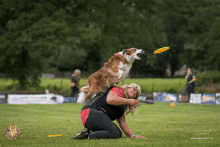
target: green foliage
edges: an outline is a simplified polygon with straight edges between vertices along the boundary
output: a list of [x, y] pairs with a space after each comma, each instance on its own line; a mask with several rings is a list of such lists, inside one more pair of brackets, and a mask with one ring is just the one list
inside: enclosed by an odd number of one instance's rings
[[210, 83], [210, 75], [206, 73], [202, 72], [204, 73], [197, 74], [196, 77], [196, 86], [200, 86]]
[[178, 88], [172, 87], [168, 88], [165, 88], [163, 91], [167, 93], [171, 93], [175, 94], [178, 93], [179, 90], [176, 89]]
[[[220, 1], [194, 0], [195, 1], [185, 0], [172, 1], [168, 0], [154, 0], [140, 1], [122, 0], [118, 1], [114, 0], [76, 0], [36, 1], [24, 0], [20, 1], [6, 0], [1, 0], [0, 5], [0, 74], [4, 77], [19, 81], [18, 85], [19, 89], [25, 90], [32, 87], [38, 87], [40, 83], [39, 76], [43, 71], [72, 70], [76, 68], [91, 74], [100, 69], [103, 65], [113, 54], [126, 48], [134, 47], [144, 49], [146, 52], [141, 61], [135, 61], [131, 71], [132, 77], [164, 77], [167, 66], [171, 66], [172, 75], [183, 63], [195, 68], [202, 67], [201, 70], [220, 70], [220, 60], [219, 56], [220, 52], [220, 31], [219, 27], [220, 23], [219, 11]], [[170, 46], [170, 50], [157, 55], [152, 54], [154, 50], [164, 46]], [[212, 81], [217, 83], [218, 77], [213, 76]]]
[[196, 76], [196, 86], [199, 86], [211, 84], [219, 84], [220, 82], [220, 72], [218, 71], [209, 71], [208, 73], [202, 72], [203, 73], [198, 73]]
[[38, 77], [42, 71], [44, 65], [48, 58], [49, 57], [59, 51], [60, 45], [64, 40], [68, 33], [70, 32], [64, 20], [64, 11], [56, 8], [59, 1], [56, 1], [56, 3], [43, 1], [39, 2], [30, 1], [26, 0], [26, 1], [19, 2], [19, 4], [9, 1], [2, 1], [0, 11], [7, 11], [0, 14], [0, 18], [5, 18], [5, 15], [12, 15], [7, 19], [2, 19], [2, 22], [0, 40], [1, 45], [0, 50], [2, 54], [0, 54], [0, 72], [4, 73], [7, 78], [11, 78], [19, 81], [19, 89], [23, 90], [27, 90], [28, 86], [34, 87], [39, 85], [40, 81]]
[[188, 20], [188, 24], [186, 28], [187, 29], [185, 33], [186, 37], [186, 40], [184, 44], [184, 48], [187, 53], [188, 63], [191, 66], [202, 66], [204, 70], [205, 69], [214, 70], [219, 70], [220, 68], [219, 64], [219, 59], [217, 56], [219, 52], [220, 51], [216, 48], [219, 48], [219, 29], [216, 25], [220, 22], [218, 22], [219, 18], [219, 13], [218, 8], [220, 4], [219, 1], [215, 1], [211, 2], [207, 1], [203, 1], [203, 5], [198, 5], [195, 12], [194, 13]]
[[[164, 92], [164, 90], [175, 89], [179, 90], [178, 91], [184, 88], [185, 88], [185, 79], [172, 79], [152, 78], [147, 78], [143, 79], [139, 78], [135, 78], [131, 79], [126, 79], [122, 82], [115, 86], [120, 86], [124, 84], [126, 84], [128, 85], [132, 83], [136, 83], [136, 84], [140, 85], [141, 89], [143, 93], [152, 93], [152, 91], [159, 92]], [[70, 91], [70, 79], [63, 79], [63, 85], [62, 89], [58, 89], [61, 87], [61, 79], [41, 79], [42, 82], [41, 83], [39, 86], [34, 88], [30, 88], [30, 91], [36, 91], [34, 90], [40, 91], [44, 91], [44, 93], [46, 89], [50, 89], [48, 90], [53, 91], [58, 90], [56, 91], [63, 90]], [[13, 85], [17, 84], [11, 80], [5, 81], [3, 79], [1, 80], [0, 81], [0, 91], [4, 91], [5, 86]], [[86, 83], [88, 79], [86, 78], [81, 78], [80, 81], [80, 87], [83, 87]], [[15, 89], [13, 90], [17, 90], [19, 89]]]

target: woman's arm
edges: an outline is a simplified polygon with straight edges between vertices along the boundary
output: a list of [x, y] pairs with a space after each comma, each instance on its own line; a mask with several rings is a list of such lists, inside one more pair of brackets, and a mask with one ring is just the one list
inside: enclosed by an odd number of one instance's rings
[[193, 79], [189, 81], [189, 84], [195, 81], [195, 77], [193, 77]]
[[120, 97], [119, 97], [117, 93], [113, 91], [110, 91], [107, 96], [106, 101], [109, 105], [128, 105], [126, 104], [137, 107], [140, 106], [140, 102], [137, 100], [132, 99], [128, 99]]
[[146, 138], [146, 137], [138, 135], [134, 135], [130, 129], [125, 121], [125, 116], [124, 114], [121, 118], [117, 119], [117, 121], [120, 127], [124, 133], [127, 137], [138, 138]]
[[70, 82], [71, 87], [74, 87], [75, 85], [75, 83], [71, 81]]

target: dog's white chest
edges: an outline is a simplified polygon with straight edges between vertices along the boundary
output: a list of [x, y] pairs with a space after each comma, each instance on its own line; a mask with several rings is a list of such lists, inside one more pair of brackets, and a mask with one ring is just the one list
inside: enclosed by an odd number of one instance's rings
[[132, 66], [132, 64], [125, 64], [125, 72], [124, 70], [125, 74], [125, 77], [128, 75], [130, 70]]
[[121, 62], [120, 61], [119, 69], [123, 71], [122, 77], [123, 79], [128, 76], [130, 70], [132, 66], [132, 64], [124, 64]]

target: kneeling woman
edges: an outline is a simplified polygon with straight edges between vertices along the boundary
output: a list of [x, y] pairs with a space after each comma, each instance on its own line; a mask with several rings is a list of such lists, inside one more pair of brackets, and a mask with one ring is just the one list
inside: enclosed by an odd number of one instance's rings
[[[140, 96], [141, 93], [140, 86], [133, 83], [129, 85], [124, 85], [120, 87], [111, 87], [103, 94], [99, 94], [99, 95], [95, 97], [85, 105], [83, 107], [81, 111], [81, 120], [83, 124], [86, 129], [82, 130], [80, 133], [73, 137], [73, 139], [102, 139], [119, 138], [123, 135], [121, 131], [122, 130], [127, 137], [138, 138], [145, 138], [144, 136], [136, 135], [134, 135], [130, 129], [125, 121], [125, 111], [127, 110], [126, 114], [135, 112], [138, 106], [140, 106], [140, 102], [136, 99]], [[118, 126], [113, 122], [111, 122], [115, 120], [117, 120], [121, 129], [120, 131]]]

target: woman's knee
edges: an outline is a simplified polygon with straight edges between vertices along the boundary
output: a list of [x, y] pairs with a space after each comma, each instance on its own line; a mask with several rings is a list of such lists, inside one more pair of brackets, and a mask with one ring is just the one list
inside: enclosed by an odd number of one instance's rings
[[122, 133], [121, 130], [116, 130], [118, 131], [111, 132], [115, 139], [116, 138], [121, 138], [122, 137]]
[[119, 130], [119, 138], [123, 137], [122, 136], [122, 132], [123, 131]]

